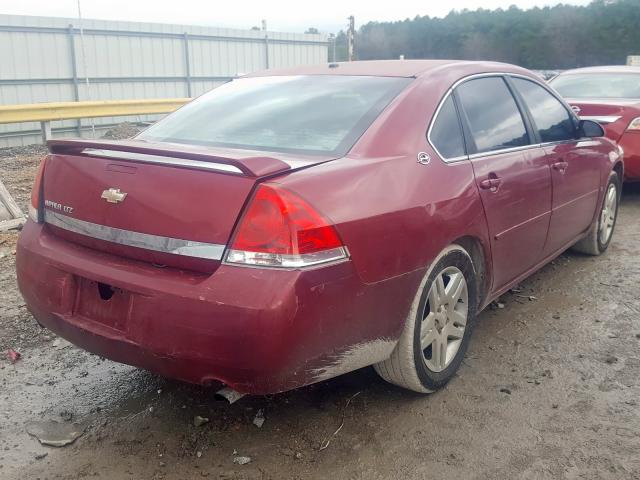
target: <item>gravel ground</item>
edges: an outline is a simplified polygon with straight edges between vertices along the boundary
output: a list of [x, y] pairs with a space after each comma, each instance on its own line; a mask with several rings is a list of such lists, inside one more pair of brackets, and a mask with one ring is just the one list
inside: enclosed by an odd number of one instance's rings
[[[640, 276], [640, 188], [626, 189], [617, 228], [609, 253], [597, 258], [565, 253], [501, 299], [503, 307], [483, 312], [466, 358], [458, 374], [444, 390], [425, 397], [385, 384], [369, 367], [317, 385], [270, 397], [247, 397], [232, 405], [217, 401], [209, 389], [181, 384], [83, 352], [39, 328], [25, 308], [16, 286], [13, 251], [17, 233], [0, 236], [0, 331], [0, 479], [77, 479], [89, 477], [116, 479], [179, 479], [204, 477], [234, 479], [382, 479], [386, 478], [543, 479], [640, 479], [640, 300], [637, 293]], [[41, 151], [14, 152], [13, 156], [0, 152], [0, 177], [24, 208]], [[30, 421], [53, 420], [85, 433], [73, 444], [62, 448], [44, 447], [26, 431]], [[3, 353], [10, 347], [22, 352], [22, 359], [12, 365]], [[265, 423], [260, 429], [252, 421], [262, 409]], [[194, 426], [195, 416], [207, 418], [209, 422]], [[237, 457], [250, 457], [250, 463], [239, 466]]]
[[145, 127], [141, 124], [136, 124], [126, 122], [116, 126], [105, 133], [102, 138], [112, 140], [126, 139], [130, 138], [134, 136], [141, 131]]

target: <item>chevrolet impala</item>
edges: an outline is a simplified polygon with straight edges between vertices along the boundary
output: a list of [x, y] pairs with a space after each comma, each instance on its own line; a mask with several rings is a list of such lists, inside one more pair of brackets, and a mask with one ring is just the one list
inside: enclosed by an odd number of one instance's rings
[[342, 63], [259, 72], [235, 79], [197, 98], [128, 141], [86, 140], [51, 140], [36, 177], [28, 221], [20, 236], [17, 252], [17, 278], [28, 308], [40, 324], [90, 352], [187, 382], [225, 387], [237, 393], [265, 394], [289, 390], [372, 365], [384, 380], [418, 392], [434, 392], [453, 377], [465, 354], [479, 312], [499, 296], [570, 247], [595, 256], [605, 252], [613, 235], [623, 172], [622, 152], [594, 121], [580, 119], [553, 89], [528, 70], [502, 63], [450, 61], [402, 60]]

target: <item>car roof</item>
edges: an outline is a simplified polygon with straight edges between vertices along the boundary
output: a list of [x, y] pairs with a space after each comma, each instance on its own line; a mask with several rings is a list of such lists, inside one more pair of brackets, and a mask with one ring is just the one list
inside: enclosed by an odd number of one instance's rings
[[455, 60], [373, 60], [369, 61], [360, 61], [329, 63], [280, 69], [272, 69], [248, 74], [247, 77], [264, 76], [297, 75], [331, 75], [412, 77], [418, 77], [427, 75], [436, 71], [451, 70], [463, 67], [464, 71], [489, 72], [500, 72], [525, 73], [532, 75], [528, 70], [505, 63]]
[[575, 69], [567, 70], [559, 74], [561, 75], [582, 73], [586, 74], [597, 73], [640, 73], [640, 66], [616, 65], [610, 66], [603, 66], [587, 67]]

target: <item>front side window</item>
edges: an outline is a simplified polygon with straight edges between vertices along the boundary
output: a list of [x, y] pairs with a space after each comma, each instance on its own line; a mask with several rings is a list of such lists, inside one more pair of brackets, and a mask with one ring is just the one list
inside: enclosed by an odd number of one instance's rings
[[575, 125], [571, 116], [561, 102], [545, 89], [539, 85], [531, 81], [519, 78], [512, 78], [513, 83], [527, 105], [540, 135], [542, 142], [553, 142], [574, 139], [576, 135]]
[[550, 83], [556, 91], [566, 98], [640, 98], [640, 74], [636, 73], [606, 73], [574, 74], [568, 73], [554, 78]]
[[487, 77], [468, 81], [459, 86], [456, 90], [462, 107], [466, 115], [472, 135], [479, 153], [527, 145], [529, 141], [528, 135], [522, 117], [515, 101], [504, 80], [499, 77]]
[[145, 140], [280, 152], [344, 155], [392, 99], [411, 82], [411, 78], [389, 77], [324, 75], [307, 76], [242, 77], [229, 82], [200, 97], [153, 125], [138, 137]]
[[465, 151], [464, 140], [458, 116], [452, 96], [448, 96], [439, 111], [437, 116], [434, 121], [430, 134], [430, 140], [433, 146], [444, 159], [451, 159], [465, 155]]

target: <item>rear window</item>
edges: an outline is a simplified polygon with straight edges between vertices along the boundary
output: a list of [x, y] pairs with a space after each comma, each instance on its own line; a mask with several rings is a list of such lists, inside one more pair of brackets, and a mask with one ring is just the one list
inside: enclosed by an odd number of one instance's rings
[[138, 137], [146, 140], [281, 152], [294, 152], [344, 155], [384, 108], [413, 79], [392, 77], [348, 76], [317, 75], [313, 76], [281, 76], [242, 78], [231, 81], [198, 98], [149, 128]]
[[444, 159], [452, 159], [466, 155], [463, 135], [458, 116], [452, 96], [448, 96], [437, 115], [430, 133], [430, 139], [433, 145]]
[[590, 74], [569, 74], [561, 75], [552, 80], [550, 83], [562, 96], [570, 98], [640, 98], [640, 74], [626, 73], [611, 74], [604, 73]]

